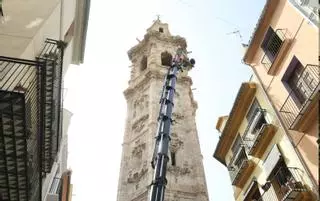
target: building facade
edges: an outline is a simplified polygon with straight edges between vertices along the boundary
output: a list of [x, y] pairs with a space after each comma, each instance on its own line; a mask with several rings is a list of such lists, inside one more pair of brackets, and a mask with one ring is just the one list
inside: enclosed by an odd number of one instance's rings
[[87, 26], [90, 2], [89, 0], [65, 0], [57, 1], [47, 0], [43, 1], [37, 0], [29, 1], [1, 1], [0, 26], [0, 135], [0, 200], [9, 201], [56, 201], [61, 200], [61, 176], [67, 169], [67, 131], [72, 113], [63, 108], [63, 78], [70, 64], [79, 64], [83, 62]]
[[[254, 32], [243, 59], [243, 62], [251, 67], [266, 93], [280, 121], [281, 125], [285, 130], [306, 170], [306, 172], [312, 179], [314, 190], [319, 188], [319, 177], [318, 173], [319, 165], [318, 153], [319, 147], [317, 142], [318, 138], [318, 127], [319, 121], [317, 117], [318, 112], [319, 86], [319, 27], [319, 7], [315, 1], [306, 1], [268, 0], [262, 13]], [[312, 19], [303, 11], [312, 10]]]
[[273, 108], [269, 102], [264, 91], [257, 78], [254, 75], [249, 82], [242, 83], [232, 108], [229, 115], [220, 117], [217, 122], [216, 127], [221, 135], [214, 154], [214, 158], [221, 162], [228, 169], [234, 192], [234, 197], [236, 201], [280, 201], [297, 200], [301, 201], [317, 200], [316, 190], [313, 189], [311, 178], [309, 177], [284, 129], [281, 125]]
[[[123, 145], [117, 201], [146, 201], [149, 199], [150, 187], [153, 177], [153, 170], [151, 166], [151, 162], [154, 151], [155, 137], [156, 136], [161, 95], [165, 75], [178, 46], [186, 48], [187, 44], [185, 39], [179, 36], [172, 36], [169, 31], [168, 25], [157, 19], [149, 29], [140, 43], [129, 50], [128, 55], [132, 62], [131, 77], [129, 83], [129, 87], [124, 92], [127, 103], [127, 117]], [[188, 71], [184, 71], [178, 74], [176, 89], [175, 102], [173, 113], [173, 118], [175, 122], [172, 128], [169, 160], [167, 168], [167, 174], [166, 201], [208, 201], [207, 189], [196, 125], [195, 118], [197, 104], [193, 97], [191, 89], [192, 81], [188, 75]]]

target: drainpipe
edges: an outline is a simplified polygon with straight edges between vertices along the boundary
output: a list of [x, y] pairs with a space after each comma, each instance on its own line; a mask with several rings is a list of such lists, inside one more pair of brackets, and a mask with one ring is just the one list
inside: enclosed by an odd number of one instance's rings
[[64, 18], [63, 14], [64, 0], [59, 1], [61, 2], [60, 5], [60, 32], [59, 36], [60, 34], [60, 39], [58, 39], [63, 41], [64, 40], [63, 35], [64, 37], [63, 30], [63, 16]]
[[309, 178], [311, 179], [313, 190], [316, 191], [315, 193], [318, 201], [319, 197], [319, 188], [316, 181], [314, 179], [311, 174], [311, 172], [307, 166], [300, 152], [297, 148], [298, 147], [294, 146], [293, 140], [283, 122], [278, 111], [273, 103], [264, 86], [262, 81], [259, 76], [254, 66], [248, 63], [247, 63], [243, 60], [242, 59], [242, 63], [252, 68], [253, 71], [255, 75], [258, 79], [261, 86], [263, 90], [262, 90], [264, 94], [267, 98], [267, 100], [270, 104], [274, 110], [279, 121], [281, 126], [283, 127], [286, 135], [290, 141], [294, 148], [295, 152], [297, 155]]

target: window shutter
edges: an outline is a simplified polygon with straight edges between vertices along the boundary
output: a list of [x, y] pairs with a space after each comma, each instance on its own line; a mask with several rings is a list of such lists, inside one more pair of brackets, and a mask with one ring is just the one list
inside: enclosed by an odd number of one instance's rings
[[277, 145], [278, 144], [275, 144], [265, 160], [263, 165], [265, 170], [265, 173], [267, 177], [268, 178], [270, 174], [275, 167], [279, 160], [280, 160], [281, 154]]

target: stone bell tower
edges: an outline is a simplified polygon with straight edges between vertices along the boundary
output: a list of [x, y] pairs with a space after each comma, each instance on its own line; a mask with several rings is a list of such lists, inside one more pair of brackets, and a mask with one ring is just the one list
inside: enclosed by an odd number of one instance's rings
[[[129, 87], [123, 92], [127, 101], [127, 115], [123, 146], [117, 201], [148, 201], [153, 173], [151, 162], [154, 149], [155, 139], [157, 128], [157, 120], [159, 112], [159, 102], [164, 82], [164, 77], [178, 46], [186, 48], [187, 44], [185, 39], [179, 36], [172, 36], [168, 29], [168, 24], [161, 22], [158, 18], [148, 30], [142, 41], [128, 51], [128, 55], [132, 63], [131, 77], [129, 83]], [[208, 196], [202, 160], [195, 119], [197, 104], [193, 97], [191, 89], [192, 81], [187, 71], [179, 73], [174, 102], [173, 117], [174, 123], [172, 127], [172, 136], [169, 154], [169, 158], [167, 176], [168, 183], [166, 189], [166, 196], [165, 201], [208, 201]]]

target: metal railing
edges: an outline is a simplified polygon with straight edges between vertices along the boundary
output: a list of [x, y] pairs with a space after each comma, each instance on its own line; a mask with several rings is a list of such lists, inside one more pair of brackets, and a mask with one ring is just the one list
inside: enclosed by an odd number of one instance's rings
[[0, 56], [0, 69], [1, 73], [0, 84], [0, 137], [2, 146], [0, 146], [0, 159], [2, 166], [0, 183], [6, 185], [1, 185], [1, 189], [6, 189], [2, 195], [4, 200], [14, 200], [19, 197], [20, 201], [40, 200], [41, 179], [40, 152], [40, 137], [41, 119], [40, 115], [41, 111], [40, 96], [42, 88], [41, 87], [40, 73], [39, 69], [45, 65], [41, 62]]
[[261, 133], [263, 126], [267, 124], [266, 120], [265, 119], [265, 114], [266, 110], [265, 109], [257, 108], [256, 109], [253, 116], [252, 117], [249, 121], [243, 136], [244, 144], [247, 146], [249, 153], [253, 146], [257, 138]]
[[44, 66], [42, 76], [44, 89], [43, 92], [43, 104], [44, 110], [43, 117], [44, 121], [43, 132], [44, 133], [43, 138], [43, 154], [44, 158], [42, 167], [44, 172], [50, 172], [53, 163], [56, 157], [59, 147], [59, 143], [62, 135], [61, 110], [62, 103], [61, 99], [62, 95], [62, 69], [64, 42], [48, 39], [47, 39], [43, 48], [38, 58], [39, 61], [43, 61], [46, 65]]
[[[280, 113], [282, 114], [284, 121], [286, 125], [289, 129], [293, 129], [295, 125], [300, 118], [305, 112], [305, 111], [308, 106], [312, 101], [315, 95], [319, 89], [319, 76], [320, 70], [319, 72], [320, 65], [314, 65], [308, 64], [304, 69], [300, 75], [294, 86], [292, 86], [288, 96], [280, 109]], [[305, 101], [301, 103], [298, 98], [298, 95], [302, 97]]]
[[[59, 41], [48, 39], [41, 55], [34, 60], [27, 60], [0, 56], [0, 189], [4, 200], [34, 201], [41, 200], [42, 173], [51, 170], [50, 164], [57, 151], [57, 147], [52, 140], [57, 139], [55, 144], [59, 144], [57, 134], [49, 130], [54, 130], [54, 126], [61, 130], [62, 126], [58, 124], [54, 123], [60, 114], [61, 88], [62, 59], [63, 49]], [[53, 52], [59, 48], [59, 55], [55, 59]], [[55, 49], [51, 47], [48, 43], [55, 44]], [[47, 145], [51, 146], [49, 150]]]
[[284, 41], [286, 38], [286, 34], [287, 30], [285, 29], [276, 29], [273, 33], [269, 39], [265, 48], [265, 53], [263, 57], [261, 62], [265, 67], [267, 71], [269, 71], [279, 52], [282, 46]]
[[228, 168], [231, 179], [233, 185], [235, 184], [237, 180], [240, 175], [242, 169], [247, 165], [248, 159], [244, 146], [241, 146], [238, 151], [232, 158], [229, 164]]
[[275, 174], [262, 188], [266, 190], [265, 191], [261, 196], [261, 198], [257, 201], [281, 201], [292, 200], [292, 199], [297, 197], [299, 192], [303, 192], [308, 191], [306, 187], [305, 188], [305, 183], [303, 179], [303, 172], [301, 169], [293, 167], [281, 167]]

